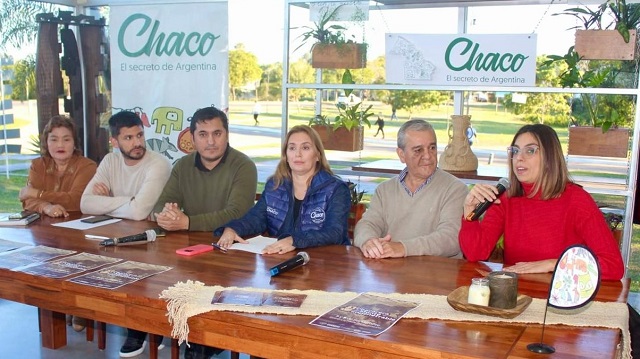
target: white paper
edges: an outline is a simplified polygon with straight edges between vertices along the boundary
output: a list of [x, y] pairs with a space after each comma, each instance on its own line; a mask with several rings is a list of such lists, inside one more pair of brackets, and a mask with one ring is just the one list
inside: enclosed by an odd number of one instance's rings
[[116, 218], [96, 223], [85, 223], [80, 221], [88, 218], [93, 218], [93, 216], [87, 217], [75, 220], [52, 224], [54, 226], [81, 230], [85, 230], [97, 227], [115, 223], [116, 223], [122, 220], [118, 218]]
[[235, 243], [228, 249], [233, 249], [238, 250], [245, 251], [258, 254], [261, 254], [264, 248], [269, 245], [274, 243], [278, 240], [275, 238], [261, 236], [257, 236], [247, 240], [249, 243]]

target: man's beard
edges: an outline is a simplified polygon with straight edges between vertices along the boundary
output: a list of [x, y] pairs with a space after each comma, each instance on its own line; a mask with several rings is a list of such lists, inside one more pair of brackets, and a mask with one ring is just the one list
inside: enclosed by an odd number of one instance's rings
[[[143, 158], [146, 152], [146, 148], [142, 146], [138, 147], [136, 147], [131, 150], [127, 152], [121, 150], [121, 154], [127, 159], [135, 160], [139, 160]], [[143, 150], [139, 156], [132, 156], [131, 153], [136, 150], [138, 150], [139, 149]]]

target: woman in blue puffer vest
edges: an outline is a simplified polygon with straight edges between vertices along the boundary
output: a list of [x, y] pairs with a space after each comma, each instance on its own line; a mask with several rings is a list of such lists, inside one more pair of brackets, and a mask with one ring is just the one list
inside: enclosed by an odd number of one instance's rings
[[335, 244], [350, 245], [347, 233], [347, 218], [350, 208], [350, 194], [347, 184], [333, 174], [327, 161], [321, 141], [315, 130], [305, 125], [294, 126], [288, 133], [281, 152], [281, 159], [274, 175], [270, 177], [258, 202], [241, 218], [232, 221], [214, 231], [214, 235], [221, 236], [217, 244], [228, 249], [234, 242], [247, 242], [241, 237], [266, 233], [270, 236], [278, 238], [277, 242], [266, 247], [262, 253], [268, 254], [285, 253], [296, 249]]

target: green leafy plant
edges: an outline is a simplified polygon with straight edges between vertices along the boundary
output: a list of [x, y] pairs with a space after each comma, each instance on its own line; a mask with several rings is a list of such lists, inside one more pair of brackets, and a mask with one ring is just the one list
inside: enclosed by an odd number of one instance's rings
[[[570, 88], [587, 88], [610, 87], [614, 84], [618, 71], [612, 67], [604, 66], [598, 66], [593, 68], [589, 68], [588, 64], [581, 62], [582, 59], [572, 46], [565, 55], [561, 56], [557, 55], [551, 55], [547, 56], [548, 60], [543, 63], [543, 66], [548, 66], [555, 62], [561, 62], [566, 66], [566, 70], [559, 75], [560, 86]], [[619, 123], [623, 120], [615, 109], [611, 108], [606, 114], [600, 109], [601, 95], [593, 94], [580, 94], [581, 101], [588, 115], [587, 124], [594, 127], [601, 127], [604, 133], [612, 127], [617, 127]], [[573, 125], [578, 125], [580, 121], [573, 117], [572, 118]]]
[[578, 21], [582, 23], [582, 26], [577, 25], [569, 28], [569, 30], [574, 29], [582, 29], [586, 30], [591, 29], [603, 29], [602, 24], [602, 19], [607, 9], [607, 3], [604, 3], [598, 6], [597, 10], [593, 10], [587, 7], [583, 8], [578, 7], [574, 8], [569, 8], [560, 13], [553, 14], [553, 16], [560, 15], [567, 15], [575, 17]]
[[348, 130], [365, 124], [369, 127], [372, 127], [369, 118], [375, 114], [370, 110], [374, 105], [370, 105], [363, 110], [360, 106], [364, 105], [361, 102], [353, 105], [349, 105], [342, 103], [335, 104], [339, 112], [334, 121], [333, 128], [335, 130], [341, 127], [344, 127]]
[[41, 154], [41, 147], [40, 136], [38, 135], [31, 135], [29, 139], [28, 143], [30, 147], [29, 150], [37, 154]]
[[636, 29], [640, 24], [640, 4], [636, 3], [630, 4], [626, 4], [626, 1], [622, 0], [618, 0], [612, 1], [607, 1], [609, 8], [615, 19], [615, 28], [621, 35], [627, 44], [630, 40], [630, 35], [629, 30]]
[[358, 191], [357, 186], [359, 186], [355, 183], [347, 180], [347, 184], [350, 191], [351, 199], [351, 203], [352, 205], [356, 205], [361, 202], [362, 199], [366, 191]]
[[336, 14], [342, 5], [341, 5], [332, 10], [333, 11], [322, 14], [321, 18], [311, 26], [303, 26], [302, 28], [307, 30], [298, 37], [303, 42], [294, 51], [305, 45], [308, 40], [313, 39], [316, 43], [331, 44], [339, 44], [346, 43], [344, 32], [346, 29], [343, 25], [335, 24], [329, 25], [329, 22], [333, 20]]
[[605, 212], [607, 213], [603, 213], [605, 220], [612, 231], [619, 229], [623, 222], [623, 216], [620, 214], [615, 213], [611, 212]]
[[[349, 69], [345, 69], [342, 76], [341, 80], [342, 84], [348, 85], [346, 84], [355, 84], [351, 71]], [[353, 89], [345, 89], [345, 96], [349, 96], [353, 91]]]
[[316, 114], [315, 116], [310, 119], [308, 125], [311, 126], [317, 125], [322, 126], [330, 126], [330, 119], [325, 115], [320, 114]]
[[[579, 7], [566, 9], [562, 12], [553, 15], [567, 15], [572, 16], [582, 23], [582, 26], [575, 26], [568, 29], [601, 30], [608, 29], [613, 26], [620, 34], [627, 44], [630, 40], [630, 35], [629, 30], [636, 29], [640, 24], [640, 4], [636, 3], [630, 4], [626, 4], [626, 0], [608, 0], [603, 3], [595, 10]], [[605, 15], [611, 15], [613, 20], [611, 23], [605, 25], [603, 22]]]

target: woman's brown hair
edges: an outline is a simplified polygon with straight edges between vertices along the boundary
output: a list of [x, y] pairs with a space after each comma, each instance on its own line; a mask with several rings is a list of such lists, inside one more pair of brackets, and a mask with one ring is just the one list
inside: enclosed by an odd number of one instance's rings
[[[558, 197], [563, 193], [570, 178], [561, 145], [556, 132], [551, 127], [542, 124], [524, 125], [515, 135], [510, 146], [514, 146], [516, 139], [521, 135], [525, 133], [530, 133], [536, 140], [539, 146], [540, 166], [538, 177], [535, 182], [532, 192], [529, 196], [532, 197], [540, 193], [540, 197], [545, 200]], [[524, 191], [514, 172], [513, 165], [513, 161], [510, 156], [509, 165], [509, 178], [511, 185], [508, 191], [508, 197], [514, 197], [524, 196]]]
[[73, 145], [74, 149], [74, 155], [82, 155], [82, 151], [78, 147], [79, 142], [78, 141], [74, 123], [69, 117], [64, 116], [60, 115], [56, 115], [51, 118], [45, 126], [42, 133], [40, 143], [40, 147], [41, 155], [45, 157], [51, 157], [49, 151], [47, 142], [50, 134], [55, 128], [62, 127], [69, 129], [72, 135], [74, 143]]

